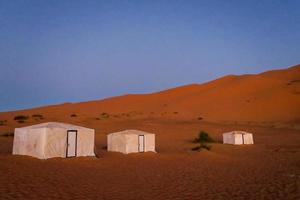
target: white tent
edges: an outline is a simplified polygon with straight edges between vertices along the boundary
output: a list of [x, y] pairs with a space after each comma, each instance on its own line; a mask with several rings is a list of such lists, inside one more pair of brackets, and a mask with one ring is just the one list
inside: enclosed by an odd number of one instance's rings
[[150, 133], [138, 130], [126, 130], [124, 131], [112, 133], [107, 136], [108, 151], [112, 151], [119, 152], [126, 154], [130, 153], [145, 152], [150, 151], [155, 152], [155, 134]]
[[253, 137], [253, 135], [254, 134], [243, 131], [233, 131], [231, 132], [223, 133], [223, 143], [226, 144], [242, 145], [243, 144], [254, 144]]
[[13, 145], [13, 154], [18, 155], [27, 155], [39, 158], [40, 159], [45, 159], [55, 157], [60, 157], [64, 158], [68, 157], [85, 156], [95, 156], [94, 151], [94, 138], [95, 130], [79, 126], [69, 124], [53, 122], [49, 122], [15, 129]]

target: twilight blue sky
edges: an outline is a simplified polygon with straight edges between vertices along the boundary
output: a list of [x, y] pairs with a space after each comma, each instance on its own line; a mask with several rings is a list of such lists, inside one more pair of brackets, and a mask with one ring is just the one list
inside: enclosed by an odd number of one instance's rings
[[238, 0], [234, 1], [226, 0], [169, 0], [153, 0], [121, 1], [109, 0], [104, 1], [82, 0], [49, 0], [45, 1], [35, 0], [0, 0], [0, 111], [13, 110], [51, 104], [91, 100], [129, 93], [146, 93], [186, 84], [204, 82], [228, 74], [256, 73], [273, 69], [286, 67], [300, 63], [300, 0]]

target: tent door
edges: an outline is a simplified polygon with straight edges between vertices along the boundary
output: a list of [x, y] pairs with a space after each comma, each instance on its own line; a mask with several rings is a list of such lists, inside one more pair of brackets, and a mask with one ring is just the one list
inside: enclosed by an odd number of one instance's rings
[[242, 134], [242, 144], [245, 144], [244, 138], [244, 134]]
[[66, 157], [73, 157], [77, 156], [77, 130], [68, 130], [67, 133], [67, 144]]
[[138, 151], [140, 152], [144, 152], [145, 150], [145, 146], [144, 135], [139, 135], [138, 138]]

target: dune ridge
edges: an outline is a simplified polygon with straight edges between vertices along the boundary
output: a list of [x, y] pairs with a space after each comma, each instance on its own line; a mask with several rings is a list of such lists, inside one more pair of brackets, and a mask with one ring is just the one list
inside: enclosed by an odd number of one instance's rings
[[[227, 76], [202, 84], [193, 84], [145, 95], [127, 95], [96, 101], [77, 103], [67, 103], [13, 112], [0, 113], [0, 199], [60, 199], [64, 200], [75, 199], [110, 199], [114, 200], [125, 199], [162, 200], [187, 199], [277, 199], [294, 200], [300, 197], [299, 183], [300, 177], [300, 129], [290, 126], [278, 127], [274, 121], [279, 120], [280, 123], [294, 123], [299, 125], [299, 113], [300, 65], [288, 69], [272, 71], [255, 75]], [[57, 121], [80, 125], [95, 129], [95, 152], [99, 158], [92, 157], [58, 158], [41, 160], [27, 156], [12, 155], [14, 128], [47, 121]], [[155, 133], [155, 149], [157, 153], [141, 153], [125, 155], [107, 151], [107, 134], [128, 129], [135, 129]], [[244, 130], [254, 134], [254, 145], [232, 145], [222, 144], [222, 133], [234, 130]], [[192, 142], [203, 129], [217, 142], [211, 144], [211, 150], [191, 151], [198, 145]], [[242, 123], [244, 120], [254, 120], [250, 122]], [[19, 115], [24, 116], [13, 119]]]
[[259, 74], [231, 75], [226, 76], [201, 84], [191, 84], [149, 94], [131, 94], [99, 100], [76, 103], [67, 103], [24, 110], [9, 112], [0, 112], [0, 119], [12, 120], [13, 116], [18, 114], [31, 115], [35, 113], [41, 113], [49, 119], [61, 121], [70, 121], [66, 117], [74, 113], [79, 116], [89, 118], [96, 118], [103, 113], [114, 115], [116, 119], [122, 119], [122, 116], [129, 116], [133, 118], [159, 118], [189, 120], [194, 120], [198, 119], [215, 122], [269, 122], [296, 123], [300, 122], [300, 64], [286, 69], [268, 71]]

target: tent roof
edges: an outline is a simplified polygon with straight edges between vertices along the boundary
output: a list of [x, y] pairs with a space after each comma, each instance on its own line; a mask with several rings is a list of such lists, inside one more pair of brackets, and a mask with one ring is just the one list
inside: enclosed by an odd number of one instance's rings
[[108, 134], [110, 135], [145, 135], [154, 134], [152, 133], [151, 133], [139, 130], [126, 130], [117, 132], [113, 133]]
[[87, 128], [80, 126], [64, 123], [56, 122], [45, 122], [47, 123], [42, 123], [34, 125], [23, 127], [22, 128], [26, 129], [30, 129], [47, 128], [60, 128], [72, 130], [73, 129], [90, 129], [88, 128]]
[[246, 134], [253, 134], [248, 132], [242, 131], [230, 131], [232, 132], [222, 133], [225, 134], [234, 134], [232, 135], [237, 134], [241, 134], [245, 135]]

